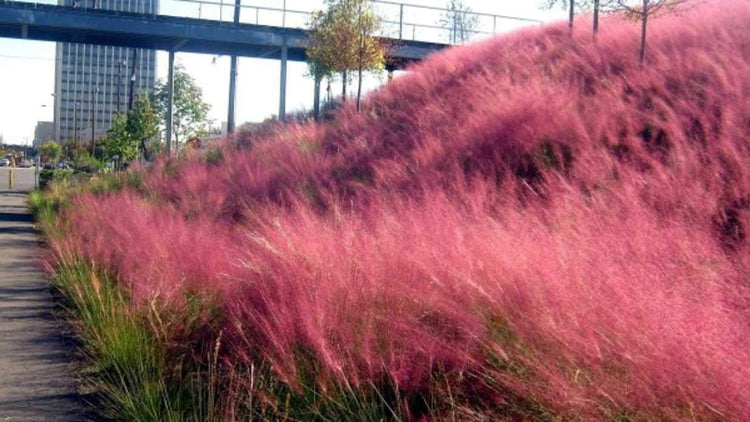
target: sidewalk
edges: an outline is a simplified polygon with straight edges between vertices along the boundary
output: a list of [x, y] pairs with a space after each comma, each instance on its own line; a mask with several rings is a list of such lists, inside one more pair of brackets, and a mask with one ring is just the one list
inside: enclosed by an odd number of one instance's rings
[[65, 346], [52, 312], [53, 306], [44, 275], [39, 271], [35, 261], [38, 257], [37, 240], [31, 216], [25, 206], [26, 194], [20, 191], [33, 189], [33, 169], [15, 169], [16, 186], [14, 191], [8, 191], [6, 169], [0, 169], [0, 422], [33, 421], [84, 421], [83, 405], [76, 391]]

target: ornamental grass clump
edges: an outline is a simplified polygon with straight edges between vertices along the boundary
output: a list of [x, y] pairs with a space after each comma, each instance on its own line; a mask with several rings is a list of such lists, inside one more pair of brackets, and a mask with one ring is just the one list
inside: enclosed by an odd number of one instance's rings
[[[282, 125], [260, 134], [242, 134], [206, 154], [161, 161], [139, 172], [137, 188], [124, 185], [119, 191], [80, 193], [66, 203], [59, 217], [65, 232], [50, 239], [50, 267], [79, 260], [111, 278], [124, 291], [129, 312], [139, 316], [159, 344], [162, 362], [176, 362], [211, 381], [220, 418], [288, 420], [750, 420], [750, 264], [747, 240], [750, 205], [750, 3], [737, 0], [702, 4], [684, 14], [653, 21], [648, 59], [641, 67], [636, 52], [639, 31], [629, 22], [609, 17], [595, 42], [585, 35], [570, 36], [564, 24], [530, 29], [437, 54], [365, 99], [360, 113], [346, 105], [331, 122]], [[181, 372], [164, 369], [166, 382], [180, 382]]]

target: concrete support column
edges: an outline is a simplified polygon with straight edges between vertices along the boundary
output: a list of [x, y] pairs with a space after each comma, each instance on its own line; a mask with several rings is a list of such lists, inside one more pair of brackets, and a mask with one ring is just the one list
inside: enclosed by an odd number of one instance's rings
[[[235, 132], [236, 125], [235, 120], [236, 96], [236, 89], [238, 68], [237, 55], [231, 56], [230, 69], [229, 98], [227, 122], [227, 133], [231, 134]], [[234, 15], [233, 23], [238, 26], [240, 21], [241, 0], [235, 0]]]
[[314, 108], [313, 114], [316, 121], [320, 120], [320, 97], [321, 81], [321, 77], [316, 76], [314, 82], [314, 104], [313, 108]]
[[166, 133], [166, 151], [168, 156], [171, 155], [172, 149], [173, 118], [173, 108], [174, 86], [174, 61], [175, 55], [174, 51], [169, 51], [168, 68], [168, 73], [167, 90], [168, 94], [167, 99]]
[[235, 121], [236, 93], [238, 59], [237, 56], [231, 56], [230, 70], [229, 93], [228, 113], [227, 122], [227, 133], [230, 134], [235, 132], [236, 125]]
[[287, 44], [286, 37], [284, 37], [281, 52], [281, 66], [280, 85], [280, 89], [279, 112], [278, 117], [280, 121], [286, 121], [286, 97], [287, 79], [288, 49]]

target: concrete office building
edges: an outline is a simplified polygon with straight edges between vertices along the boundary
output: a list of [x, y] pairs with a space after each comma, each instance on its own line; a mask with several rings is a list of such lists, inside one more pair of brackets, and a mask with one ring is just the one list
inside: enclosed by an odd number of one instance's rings
[[[116, 114], [127, 111], [130, 92], [130, 82], [135, 64], [135, 94], [152, 90], [155, 84], [156, 70], [156, 51], [137, 49], [135, 63], [132, 62], [134, 49], [130, 48], [69, 43], [58, 43], [56, 53], [55, 96], [54, 118], [55, 124], [55, 139], [63, 144], [77, 139], [82, 144], [89, 144], [93, 135], [96, 140], [105, 135], [110, 127]], [[93, 8], [138, 13], [158, 13], [158, 0], [60, 0], [61, 5], [71, 6], [87, 10]]]
[[38, 149], [42, 146], [44, 142], [54, 139], [54, 131], [55, 129], [54, 122], [43, 121], [39, 121], [35, 127], [35, 131], [33, 143], [34, 148]]

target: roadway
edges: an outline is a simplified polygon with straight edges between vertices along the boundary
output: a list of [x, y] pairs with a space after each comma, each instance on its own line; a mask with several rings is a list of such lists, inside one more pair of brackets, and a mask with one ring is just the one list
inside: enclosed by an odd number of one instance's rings
[[9, 190], [7, 184], [8, 168], [0, 168], [0, 340], [0, 421], [17, 422], [25, 421], [32, 422], [57, 421], [66, 422], [83, 421], [87, 419], [71, 366], [69, 354], [53, 312], [54, 305], [46, 279], [39, 267], [39, 255], [38, 238], [33, 225], [33, 220], [25, 204], [27, 193], [34, 188], [34, 169], [14, 169], [16, 184], [14, 191]]
[[[0, 167], [0, 194], [11, 193], [20, 193], [29, 192], [33, 190], [35, 186], [34, 168], [15, 168], [11, 169], [4, 167]], [[14, 178], [14, 189], [10, 191], [8, 184], [8, 173], [12, 170]]]

